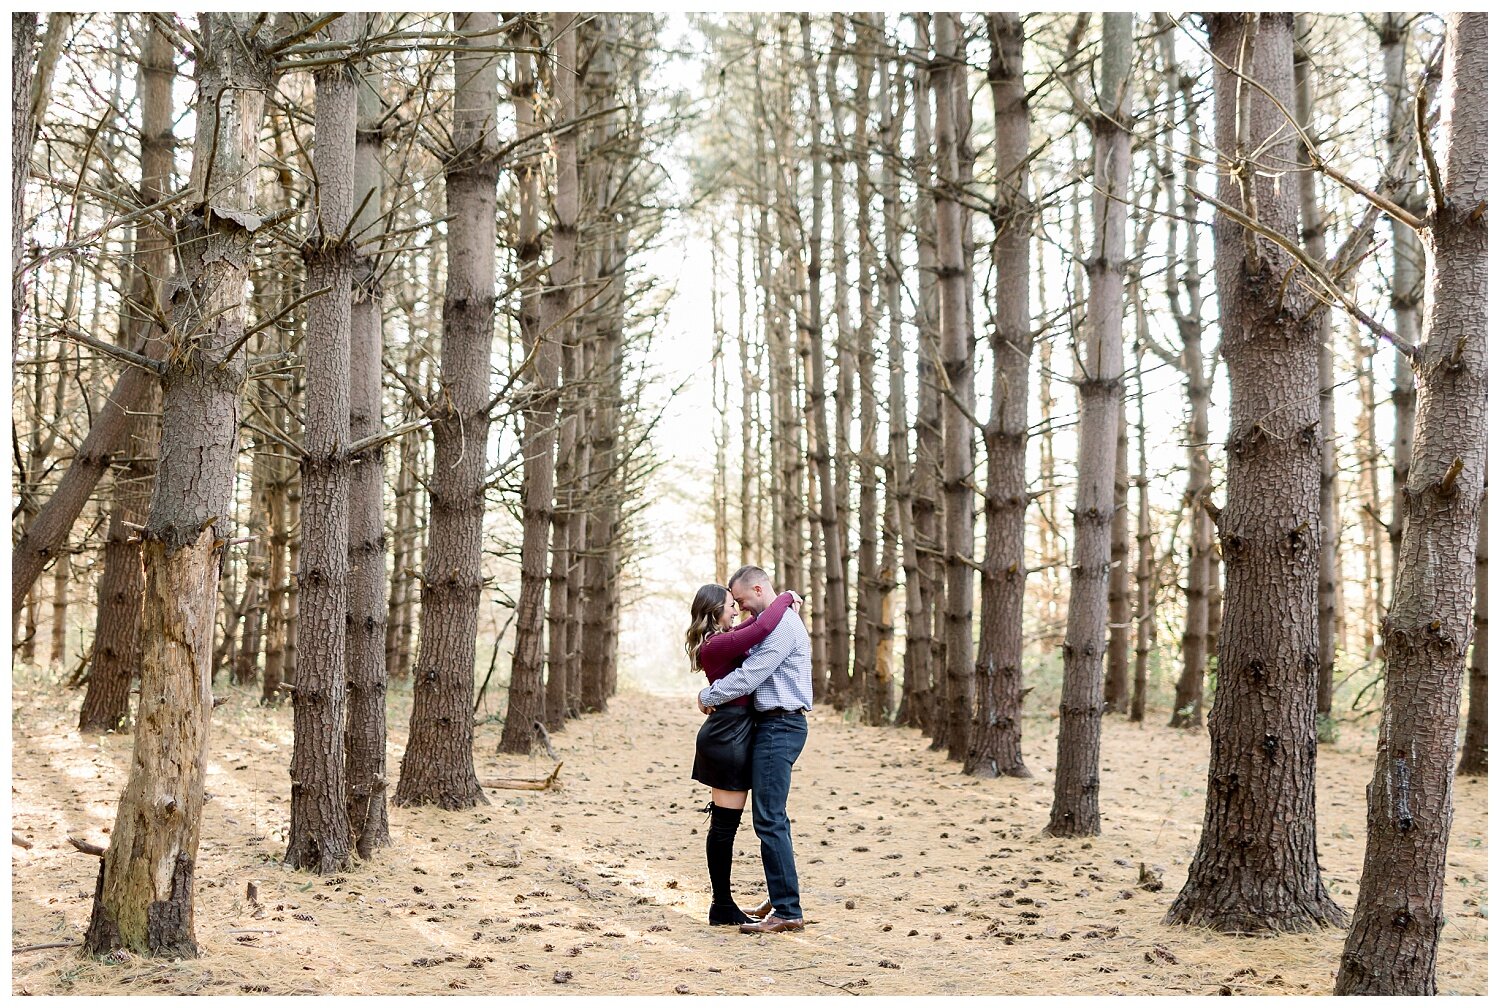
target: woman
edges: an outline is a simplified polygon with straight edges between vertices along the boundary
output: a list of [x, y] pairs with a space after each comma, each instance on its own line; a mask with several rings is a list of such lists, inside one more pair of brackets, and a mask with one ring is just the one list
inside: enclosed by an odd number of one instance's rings
[[[750, 696], [745, 696], [715, 708], [699, 730], [692, 778], [711, 787], [711, 822], [705, 847], [713, 895], [709, 916], [710, 925], [737, 925], [754, 921], [733, 900], [730, 889], [733, 843], [747, 799], [750, 780], [750, 742], [752, 730]], [[702, 670], [711, 684], [739, 666], [748, 652], [768, 637], [787, 610], [799, 608], [802, 600], [793, 592], [783, 592], [759, 617], [735, 629], [733, 625], [740, 609], [726, 588], [713, 584], [701, 586], [694, 599], [684, 647], [694, 670]], [[770, 909], [768, 902], [758, 909], [762, 915]]]

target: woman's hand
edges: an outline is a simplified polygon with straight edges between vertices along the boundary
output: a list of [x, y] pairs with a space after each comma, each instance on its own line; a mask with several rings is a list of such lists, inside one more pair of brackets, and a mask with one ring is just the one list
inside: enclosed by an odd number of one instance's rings
[[792, 599], [790, 607], [792, 611], [799, 613], [805, 601], [798, 593], [789, 591], [787, 594], [791, 595]]

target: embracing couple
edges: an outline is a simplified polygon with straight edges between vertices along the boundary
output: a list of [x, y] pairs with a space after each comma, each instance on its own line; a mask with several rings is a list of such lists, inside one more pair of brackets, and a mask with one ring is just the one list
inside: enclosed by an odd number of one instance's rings
[[[712, 788], [711, 821], [705, 846], [713, 896], [708, 921], [713, 925], [738, 925], [744, 933], [773, 933], [802, 930], [804, 924], [786, 806], [792, 768], [807, 739], [806, 714], [812, 706], [811, 641], [799, 615], [802, 599], [793, 592], [776, 593], [764, 569], [747, 565], [734, 573], [727, 586], [704, 585], [694, 598], [685, 648], [694, 669], [704, 671], [709, 683], [696, 697], [697, 708], [708, 717], [698, 734], [692, 778]], [[734, 840], [749, 793], [753, 825], [760, 842], [768, 899], [748, 915], [737, 906], [729, 890]], [[735, 627], [737, 616], [748, 613], [748, 620]]]

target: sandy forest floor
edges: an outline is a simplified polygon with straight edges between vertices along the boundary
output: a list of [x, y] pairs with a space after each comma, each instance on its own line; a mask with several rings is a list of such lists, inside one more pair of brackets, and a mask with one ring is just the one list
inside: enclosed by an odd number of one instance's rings
[[[1103, 835], [1091, 841], [1058, 841], [1038, 835], [1049, 808], [1055, 729], [1045, 716], [1028, 718], [1026, 752], [1035, 780], [977, 781], [965, 778], [915, 731], [859, 727], [822, 708], [811, 719], [809, 744], [795, 771], [791, 807], [808, 927], [802, 934], [758, 937], [706, 926], [705, 791], [687, 778], [698, 717], [683, 696], [621, 695], [607, 714], [576, 722], [555, 738], [565, 787], [555, 792], [490, 791], [491, 805], [464, 812], [392, 809], [394, 847], [339, 877], [318, 879], [282, 869], [292, 713], [257, 709], [250, 693], [237, 693], [215, 713], [205, 822], [197, 873], [197, 935], [204, 954], [197, 961], [96, 963], [69, 947], [15, 955], [12, 992], [35, 994], [419, 994], [1299, 994], [1330, 993], [1343, 933], [1236, 939], [1158, 923], [1183, 880], [1197, 841], [1207, 758], [1207, 736], [1167, 731], [1156, 711], [1145, 729], [1108, 719], [1104, 733]], [[130, 753], [131, 736], [81, 737], [74, 727], [78, 698], [61, 710], [57, 687], [18, 680], [14, 689], [13, 829], [35, 846], [12, 849], [13, 947], [76, 939], [86, 925], [97, 862], [67, 846], [69, 834], [105, 843]], [[1487, 783], [1463, 778], [1458, 782], [1438, 987], [1443, 994], [1487, 993]], [[1352, 909], [1363, 848], [1365, 786], [1374, 752], [1369, 731], [1320, 753], [1318, 811], [1324, 876], [1341, 904]], [[486, 723], [476, 733], [480, 778], [546, 775], [550, 760], [495, 756], [500, 727]], [[762, 896], [757, 844], [746, 818], [737, 848], [736, 889], [747, 907]], [[390, 767], [399, 768], [409, 698], [392, 700]], [[1139, 861], [1164, 868], [1165, 887], [1153, 893], [1137, 885]], [[258, 885], [260, 913], [245, 898], [249, 882]]]

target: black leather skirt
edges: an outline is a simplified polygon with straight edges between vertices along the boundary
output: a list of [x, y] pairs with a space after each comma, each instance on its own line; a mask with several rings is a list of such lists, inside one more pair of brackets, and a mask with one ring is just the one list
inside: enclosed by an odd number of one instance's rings
[[750, 789], [751, 775], [751, 742], [753, 731], [752, 708], [748, 705], [718, 707], [706, 719], [698, 732], [692, 778], [713, 788], [724, 790], [745, 791]]

